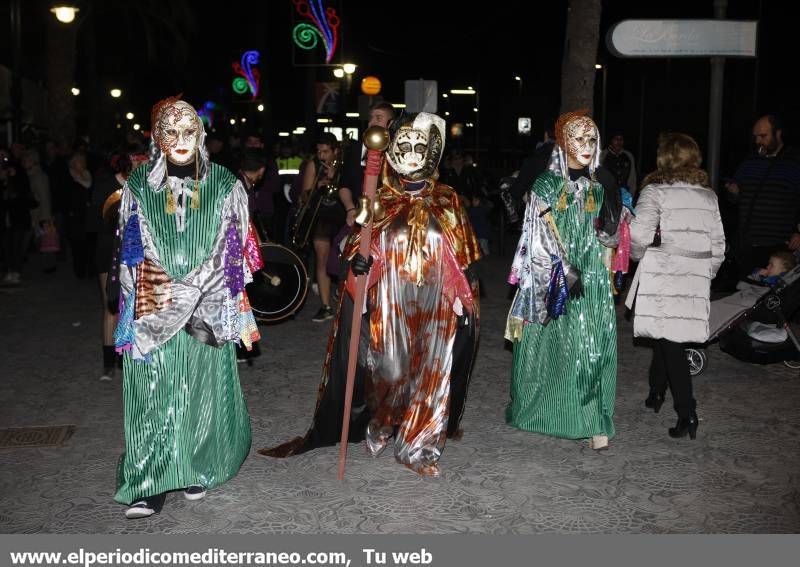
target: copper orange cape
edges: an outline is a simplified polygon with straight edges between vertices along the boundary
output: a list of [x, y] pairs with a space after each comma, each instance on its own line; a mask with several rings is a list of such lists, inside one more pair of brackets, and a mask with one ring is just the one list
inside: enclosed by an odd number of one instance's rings
[[[480, 257], [479, 246], [465, 212], [461, 207], [456, 194], [449, 186], [431, 182], [414, 198], [400, 189], [395, 179], [385, 174], [383, 180], [388, 180], [379, 191], [378, 195], [387, 215], [373, 225], [371, 253], [380, 257], [381, 252], [377, 247], [381, 234], [389, 228], [393, 221], [405, 214], [409, 222], [408, 232], [410, 241], [422, 227], [414, 227], [414, 216], [419, 217], [420, 208], [411, 202], [425, 201], [424, 214], [429, 214], [438, 224], [443, 236], [443, 243], [460, 268], [458, 280], [467, 281], [464, 274]], [[310, 428], [304, 437], [299, 437], [273, 448], [265, 448], [258, 451], [262, 456], [285, 457], [305, 452], [320, 447], [333, 445], [340, 441], [349, 345], [349, 330], [352, 324], [353, 300], [341, 284], [337, 314], [333, 323], [322, 373], [314, 417]], [[478, 286], [475, 279], [468, 291], [471, 297], [462, 299], [462, 303], [473, 316], [470, 324], [456, 331], [454, 340], [450, 373], [447, 437], [460, 438], [459, 424], [463, 415], [468, 385], [478, 344], [479, 322]], [[365, 431], [371, 415], [367, 400], [364, 360], [360, 354], [357, 369], [350, 424], [349, 442], [359, 442], [365, 438]], [[373, 294], [368, 291], [367, 312], [363, 314], [359, 351], [364, 354], [370, 347], [371, 333], [370, 314], [376, 307]], [[359, 230], [354, 230], [345, 252], [345, 257], [350, 258], [357, 252]], [[377, 261], [370, 273], [369, 289], [374, 291], [379, 268]], [[462, 294], [452, 288], [461, 287], [451, 283], [441, 291], [451, 297]], [[391, 265], [391, 255], [387, 269], [399, 270], [401, 266]]]

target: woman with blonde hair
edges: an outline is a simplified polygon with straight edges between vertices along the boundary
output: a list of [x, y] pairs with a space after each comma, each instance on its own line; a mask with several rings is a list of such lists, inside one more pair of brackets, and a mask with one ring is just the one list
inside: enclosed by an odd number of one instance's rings
[[625, 305], [635, 309], [634, 336], [654, 339], [654, 354], [650, 369], [650, 393], [644, 405], [658, 412], [664, 401], [666, 389], [669, 384], [678, 418], [676, 426], [669, 429], [669, 436], [695, 438], [698, 424], [691, 379], [684, 349], [686, 343], [704, 343], [709, 337], [710, 283], [723, 261], [725, 242], [716, 193], [709, 187], [708, 176], [700, 167], [701, 155], [698, 144], [688, 134], [668, 133], [660, 136], [657, 154], [657, 169], [645, 178], [636, 209], [636, 216], [630, 225], [631, 257], [640, 262]]

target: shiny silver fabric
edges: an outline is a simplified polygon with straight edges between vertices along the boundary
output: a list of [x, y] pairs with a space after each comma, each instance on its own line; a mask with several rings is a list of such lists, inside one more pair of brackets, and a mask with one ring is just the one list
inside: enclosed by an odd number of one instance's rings
[[[509, 282], [519, 286], [509, 313], [509, 321], [516, 320], [517, 325], [509, 325], [508, 328], [519, 328], [519, 323], [528, 322], [544, 323], [547, 317], [545, 298], [548, 289], [551, 270], [554, 260], [561, 260], [567, 281], [573, 281], [577, 276], [576, 271], [569, 262], [569, 251], [565, 250], [554, 225], [549, 220], [548, 204], [531, 191], [527, 205], [521, 235], [512, 265]], [[567, 192], [576, 196], [571, 206], [579, 208], [582, 214], [584, 201], [583, 197], [592, 182], [583, 176], [576, 181], [568, 181], [565, 188]], [[510, 341], [514, 337], [507, 336]]]
[[[374, 456], [383, 451], [394, 430], [398, 426], [394, 449], [396, 459], [416, 472], [434, 476], [439, 473], [437, 465], [445, 443], [448, 415], [450, 376], [453, 359], [453, 347], [457, 324], [456, 314], [443, 293], [445, 282], [444, 248], [447, 243], [433, 215], [429, 215], [427, 235], [421, 251], [408, 258], [408, 219], [406, 214], [399, 214], [372, 247], [384, 251], [381, 264], [382, 278], [369, 292], [371, 339], [369, 351], [362, 354], [362, 364], [367, 368], [366, 391], [372, 418], [367, 429], [367, 447]], [[417, 285], [416, 270], [409, 270], [406, 266], [414, 266], [422, 261], [424, 278], [423, 285]]]
[[[189, 323], [208, 329], [219, 344], [238, 338], [241, 330], [237, 304], [231, 301], [225, 287], [224, 264], [227, 225], [235, 219], [247, 219], [247, 195], [241, 183], [237, 181], [224, 203], [221, 215], [224, 220], [220, 225], [211, 254], [204, 262], [181, 279], [171, 281], [171, 301], [165, 309], [142, 316], [134, 322], [134, 343], [132, 347], [133, 359], [141, 359], [165, 343]], [[145, 258], [163, 270], [152, 235], [145, 218], [139, 214], [139, 221]], [[133, 198], [127, 185], [123, 191], [120, 215], [120, 226], [124, 227], [132, 213]], [[122, 265], [120, 272], [120, 283], [126, 298], [133, 288], [135, 280], [134, 270]], [[239, 221], [237, 229], [243, 242], [246, 238], [248, 226]], [[246, 261], [242, 262], [246, 284], [253, 280]]]

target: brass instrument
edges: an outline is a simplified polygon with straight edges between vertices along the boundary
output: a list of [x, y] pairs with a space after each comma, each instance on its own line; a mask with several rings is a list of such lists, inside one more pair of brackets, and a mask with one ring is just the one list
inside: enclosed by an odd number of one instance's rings
[[313, 185], [296, 216], [291, 239], [293, 247], [299, 250], [306, 248], [313, 234], [321, 206], [327, 200], [338, 199], [338, 194], [340, 174], [340, 163], [339, 159], [334, 159], [330, 166], [334, 171], [333, 177], [327, 185], [318, 188], [317, 185], [324, 167], [321, 163], [317, 162], [317, 170]]

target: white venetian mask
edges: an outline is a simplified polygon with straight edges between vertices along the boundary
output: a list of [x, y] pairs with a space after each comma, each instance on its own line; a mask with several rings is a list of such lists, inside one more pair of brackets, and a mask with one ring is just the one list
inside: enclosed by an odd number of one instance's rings
[[417, 130], [403, 129], [398, 132], [393, 143], [391, 150], [396, 169], [400, 173], [404, 175], [412, 174], [421, 169], [425, 162], [428, 143], [428, 138], [426, 133]]
[[589, 118], [585, 116], [581, 116], [567, 123], [564, 128], [564, 136], [566, 144], [566, 151], [568, 164], [572, 167], [579, 165], [579, 167], [585, 167], [591, 164], [594, 158], [598, 148], [598, 129], [594, 122]]
[[162, 151], [173, 164], [184, 165], [192, 161], [195, 157], [201, 132], [200, 120], [194, 108], [184, 101], [178, 101], [162, 109], [158, 116], [153, 132], [154, 139]]
[[413, 181], [418, 181], [430, 178], [435, 172], [441, 158], [444, 146], [444, 121], [438, 116], [427, 113], [420, 113], [416, 115], [409, 115], [402, 123], [394, 136], [392, 143], [387, 153], [387, 158], [391, 166], [401, 177]]

